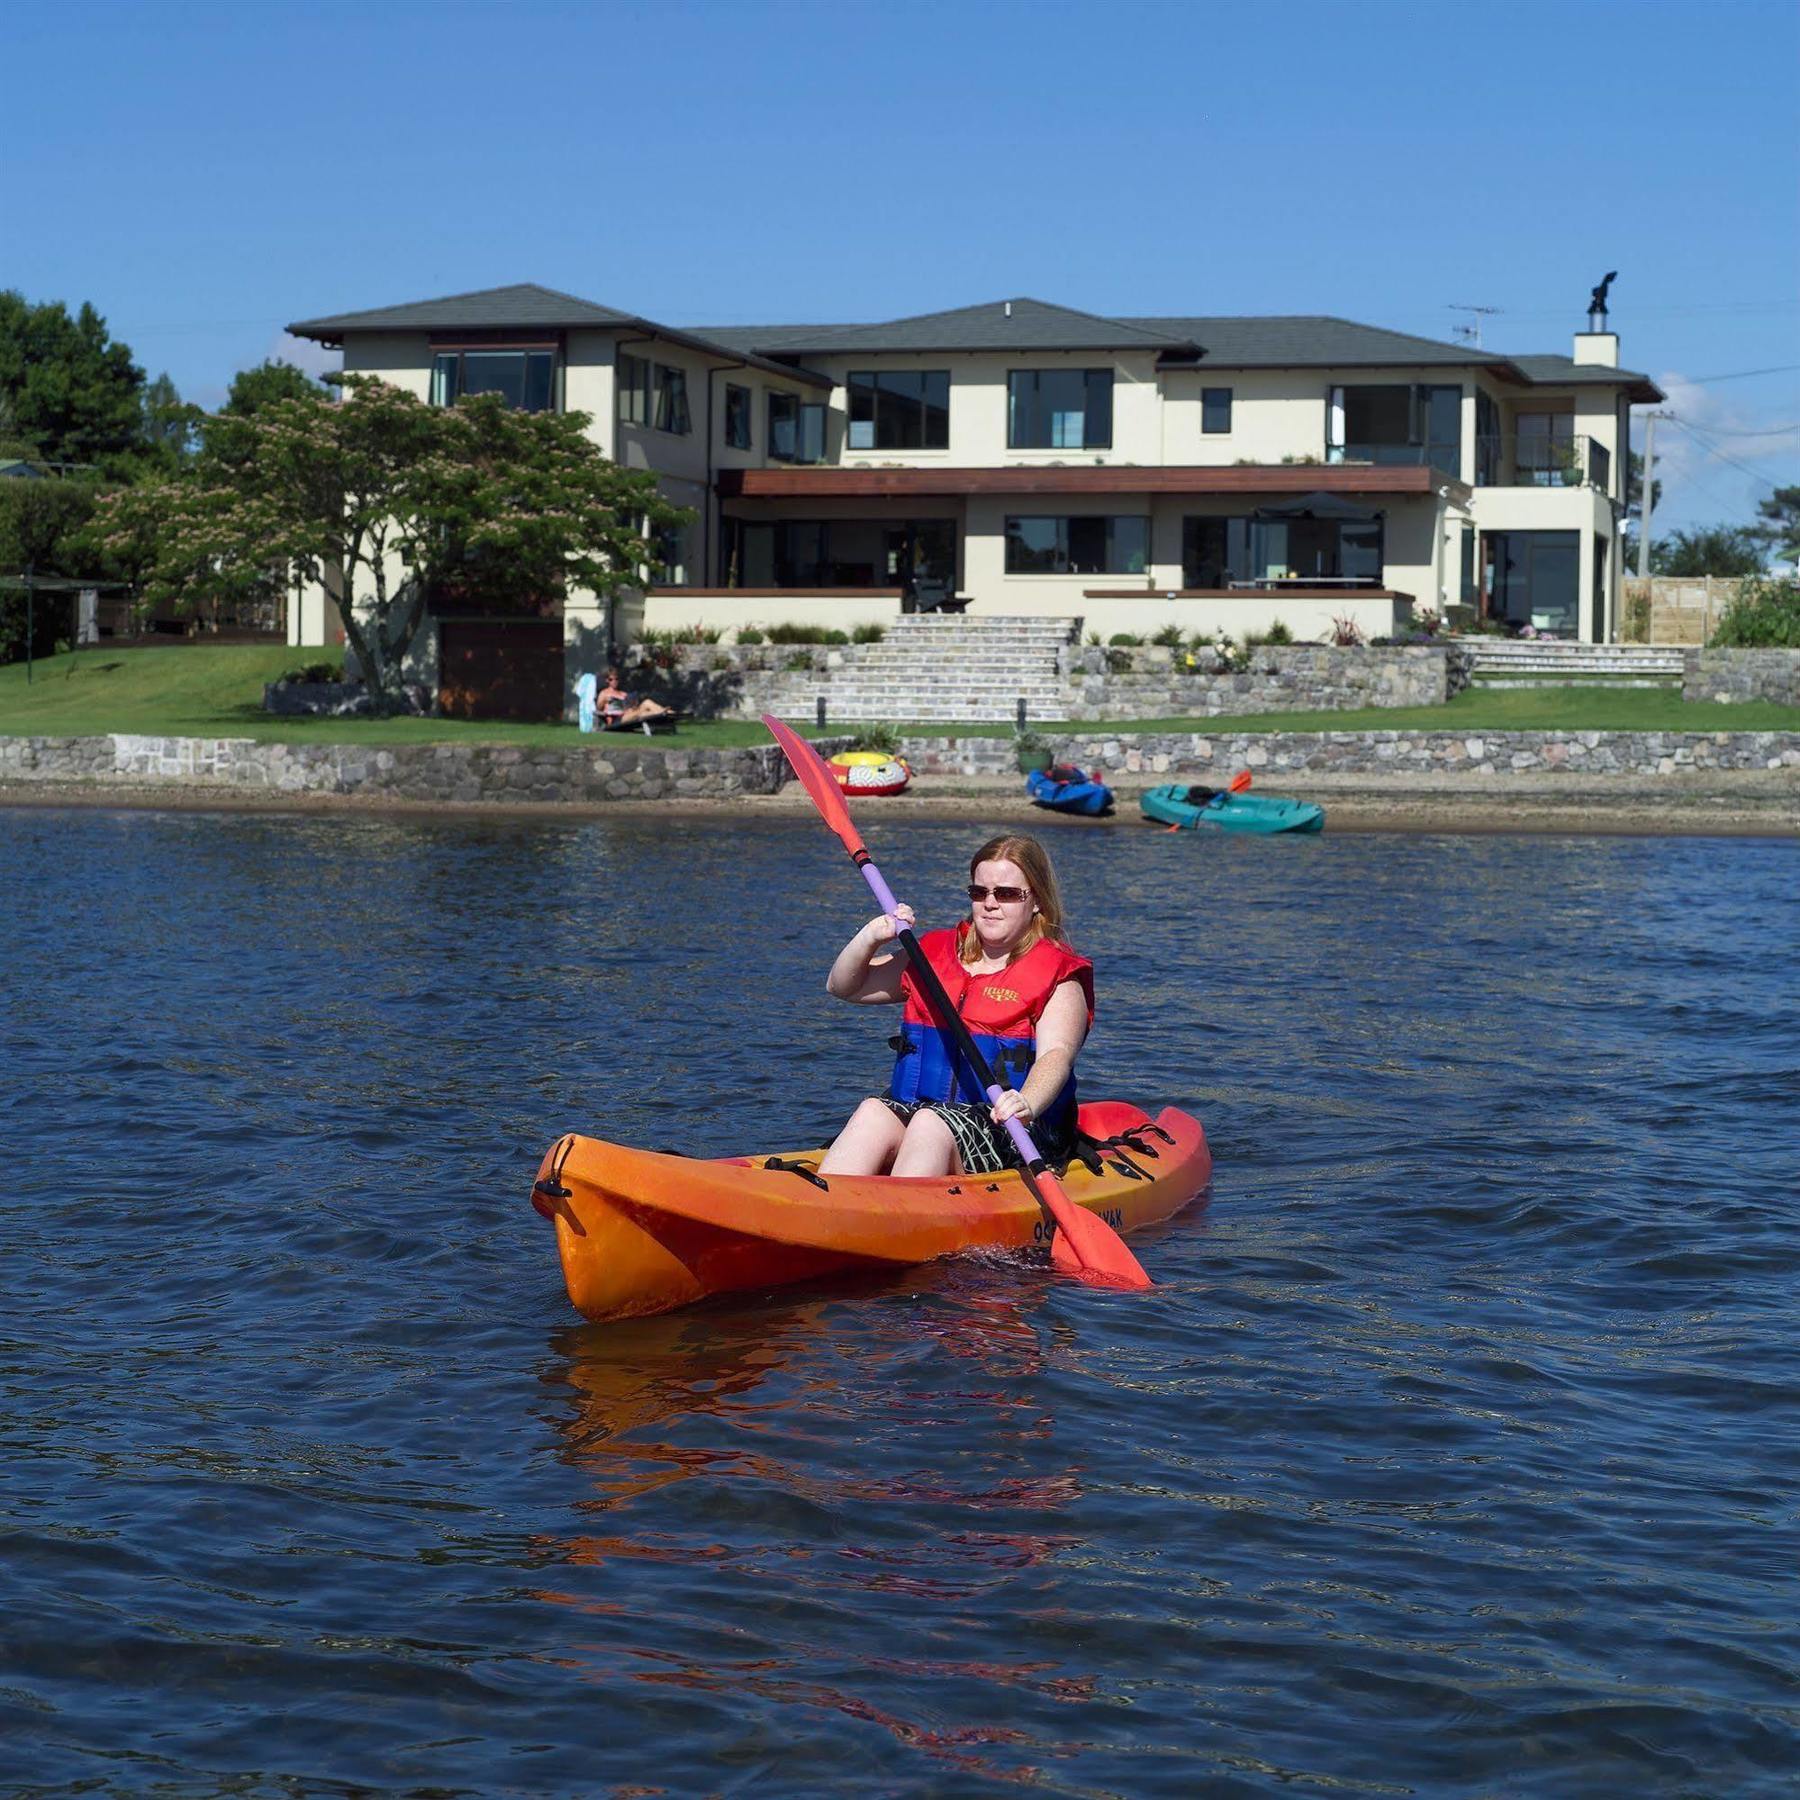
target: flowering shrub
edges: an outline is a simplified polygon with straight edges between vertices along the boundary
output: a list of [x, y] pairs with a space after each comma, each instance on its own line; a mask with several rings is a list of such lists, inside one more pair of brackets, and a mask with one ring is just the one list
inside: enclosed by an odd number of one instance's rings
[[1338, 647], [1351, 647], [1365, 645], [1365, 635], [1359, 622], [1352, 615], [1335, 615], [1332, 620], [1329, 637], [1326, 641]]

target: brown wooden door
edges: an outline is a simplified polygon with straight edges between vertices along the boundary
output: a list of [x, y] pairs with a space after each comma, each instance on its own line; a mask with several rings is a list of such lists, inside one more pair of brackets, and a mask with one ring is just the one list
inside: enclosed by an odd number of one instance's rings
[[564, 702], [563, 626], [561, 619], [445, 619], [439, 625], [439, 705], [446, 716], [468, 719], [554, 720], [562, 717]]

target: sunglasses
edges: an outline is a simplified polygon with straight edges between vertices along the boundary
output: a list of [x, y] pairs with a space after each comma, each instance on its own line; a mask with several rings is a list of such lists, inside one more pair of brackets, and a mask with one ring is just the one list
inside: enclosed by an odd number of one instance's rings
[[981, 903], [991, 894], [995, 900], [1003, 904], [1015, 904], [1027, 899], [1030, 890], [1021, 886], [1002, 885], [990, 887], [972, 883], [966, 889], [969, 899], [973, 903]]

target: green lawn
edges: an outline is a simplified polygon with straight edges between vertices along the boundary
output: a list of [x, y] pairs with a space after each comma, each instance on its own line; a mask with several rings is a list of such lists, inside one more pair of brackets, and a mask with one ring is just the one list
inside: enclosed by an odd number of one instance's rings
[[[122, 731], [152, 735], [234, 736], [276, 741], [397, 743], [454, 741], [520, 744], [571, 744], [579, 735], [570, 724], [471, 723], [437, 719], [282, 719], [261, 712], [261, 686], [294, 667], [325, 659], [323, 651], [251, 646], [180, 645], [116, 650], [102, 646], [37, 662], [28, 684], [24, 664], [0, 667], [0, 735], [73, 736]], [[1685, 704], [1673, 689], [1483, 687], [1466, 692], [1446, 706], [1325, 713], [1296, 712], [1229, 718], [1180, 718], [1066, 725], [1033, 720], [1033, 729], [1049, 735], [1133, 734], [1185, 730], [1193, 732], [1400, 729], [1483, 731], [1513, 729], [1800, 730], [1800, 706]], [[655, 742], [700, 747], [735, 747], [768, 741], [760, 723], [735, 720], [691, 723]], [[1010, 737], [1010, 724], [901, 727], [903, 734]], [[833, 735], [855, 729], [853, 723], [832, 719]]]

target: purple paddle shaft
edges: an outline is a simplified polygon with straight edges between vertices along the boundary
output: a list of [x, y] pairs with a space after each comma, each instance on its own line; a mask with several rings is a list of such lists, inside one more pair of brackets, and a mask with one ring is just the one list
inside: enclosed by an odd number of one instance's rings
[[[910, 930], [902, 929], [899, 934], [904, 948], [911, 957], [924, 982], [936, 988], [949, 1018], [961, 1024]], [[881, 911], [890, 916], [896, 915], [898, 902], [872, 860], [860, 863], [861, 871]], [[993, 1077], [992, 1072], [964, 1028], [958, 1033], [964, 1053], [969, 1055], [979, 1076], [986, 1084], [985, 1091], [991, 1104], [996, 1104], [1005, 1090]], [[1031, 1165], [1041, 1160], [1035, 1145], [1025, 1126], [1014, 1117], [1004, 1121], [1004, 1127], [1021, 1156]]]

